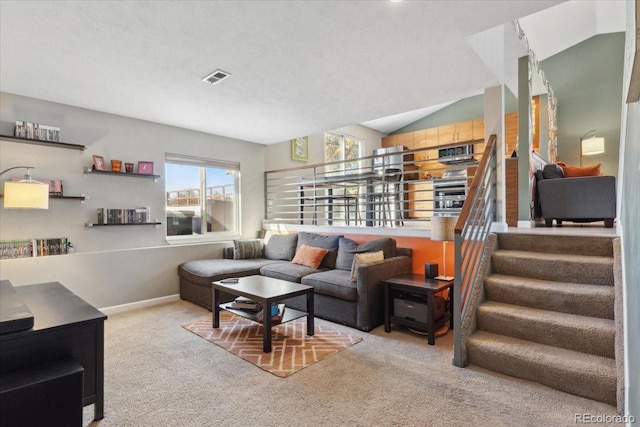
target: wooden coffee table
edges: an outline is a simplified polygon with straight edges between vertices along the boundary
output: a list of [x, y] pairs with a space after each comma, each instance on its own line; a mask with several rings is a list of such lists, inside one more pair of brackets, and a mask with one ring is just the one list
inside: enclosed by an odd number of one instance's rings
[[213, 298], [213, 308], [212, 312], [213, 322], [213, 328], [219, 328], [219, 314], [222, 309], [263, 324], [263, 352], [268, 353], [272, 351], [271, 334], [272, 323], [271, 316], [265, 315], [263, 319], [259, 320], [259, 313], [231, 308], [226, 303], [220, 304], [219, 297], [221, 291], [237, 296], [243, 296], [262, 303], [263, 308], [269, 309], [273, 303], [279, 302], [296, 296], [307, 295], [307, 311], [305, 312], [286, 307], [281, 320], [278, 324], [288, 322], [306, 316], [307, 320], [307, 336], [314, 336], [314, 296], [313, 287], [283, 280], [256, 275], [239, 278], [237, 283], [223, 283], [223, 281], [216, 281], [212, 282]]

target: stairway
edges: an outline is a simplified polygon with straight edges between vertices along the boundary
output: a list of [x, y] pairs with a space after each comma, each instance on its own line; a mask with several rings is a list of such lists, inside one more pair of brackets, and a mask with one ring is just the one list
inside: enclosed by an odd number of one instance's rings
[[540, 383], [559, 390], [616, 406], [617, 380], [615, 353], [613, 239], [609, 237], [534, 235], [504, 233], [497, 236], [497, 248], [491, 257], [491, 274], [484, 280], [484, 300], [476, 309], [477, 330], [466, 339], [467, 357], [469, 363], [504, 374]]

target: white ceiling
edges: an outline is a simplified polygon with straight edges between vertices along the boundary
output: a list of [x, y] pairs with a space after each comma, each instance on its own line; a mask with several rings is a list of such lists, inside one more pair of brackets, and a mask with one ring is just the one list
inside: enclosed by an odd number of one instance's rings
[[[303, 1], [79, 1], [53, 2], [1, 0], [0, 5], [0, 87], [3, 91], [264, 144], [268, 144], [360, 122], [388, 131], [401, 127], [399, 113], [414, 112], [401, 120], [413, 121], [455, 100], [474, 95], [500, 82], [465, 40], [472, 35], [559, 4], [560, 0], [482, 1]], [[218, 67], [233, 76], [214, 86], [199, 80]]]

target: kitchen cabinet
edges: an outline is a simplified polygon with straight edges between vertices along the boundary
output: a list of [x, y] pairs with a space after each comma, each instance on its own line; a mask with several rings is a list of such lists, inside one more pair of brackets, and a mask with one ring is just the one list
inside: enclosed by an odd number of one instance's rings
[[517, 227], [518, 219], [518, 158], [507, 158], [505, 161], [505, 179], [506, 219], [508, 226]]
[[396, 146], [403, 146], [409, 149], [414, 149], [414, 132], [406, 132], [408, 133], [396, 134], [387, 136], [382, 138], [381, 145], [382, 148], [386, 148]]
[[[473, 121], [473, 127], [472, 140], [477, 141], [481, 141], [483, 142], [476, 143], [474, 147], [474, 152], [479, 154], [484, 152], [485, 147], [484, 124], [484, 119], [477, 119]], [[475, 157], [479, 159], [479, 156]]]
[[421, 219], [429, 219], [433, 214], [433, 181], [427, 179], [426, 181], [409, 184], [408, 189], [408, 210], [410, 218]]
[[513, 152], [517, 148], [518, 136], [518, 112], [510, 113], [505, 115], [505, 156], [510, 157]]
[[[432, 147], [437, 147], [438, 143], [438, 128], [431, 128], [414, 132], [414, 149], [422, 149]], [[438, 154], [437, 149], [414, 153], [414, 158], [416, 163], [437, 158]]]
[[398, 141], [399, 141], [399, 134], [394, 134], [396, 135], [390, 135], [382, 138], [381, 143], [381, 147], [384, 148], [392, 147], [398, 145], [400, 145]]
[[438, 127], [438, 145], [445, 145], [455, 143], [459, 143], [474, 140], [474, 120], [445, 125]]
[[409, 132], [405, 133], [396, 135], [398, 136], [397, 145], [403, 146], [409, 149], [413, 149], [414, 147], [414, 136], [415, 132]]

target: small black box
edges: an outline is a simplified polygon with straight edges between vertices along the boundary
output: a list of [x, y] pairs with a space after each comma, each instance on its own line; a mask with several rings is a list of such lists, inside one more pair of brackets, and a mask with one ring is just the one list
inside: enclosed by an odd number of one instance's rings
[[430, 279], [434, 278], [439, 275], [438, 274], [438, 264], [436, 263], [425, 263], [425, 277]]

